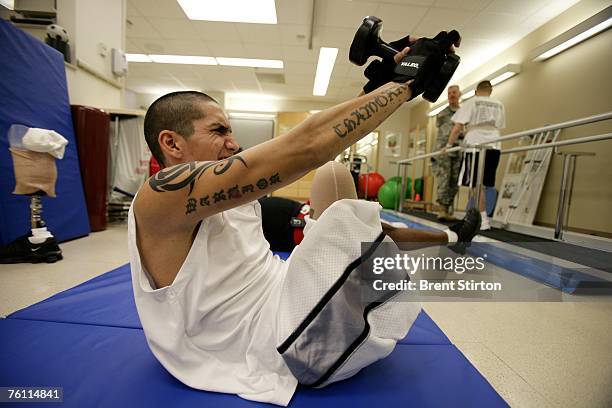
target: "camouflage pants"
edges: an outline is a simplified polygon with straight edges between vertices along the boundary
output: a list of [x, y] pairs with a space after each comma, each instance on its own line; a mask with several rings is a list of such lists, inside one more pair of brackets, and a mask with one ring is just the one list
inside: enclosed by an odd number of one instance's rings
[[441, 205], [447, 207], [451, 206], [459, 189], [458, 182], [458, 178], [462, 161], [462, 154], [459, 152], [453, 152], [445, 155], [439, 156], [432, 158], [432, 167], [433, 173], [436, 179], [437, 189], [437, 202]]

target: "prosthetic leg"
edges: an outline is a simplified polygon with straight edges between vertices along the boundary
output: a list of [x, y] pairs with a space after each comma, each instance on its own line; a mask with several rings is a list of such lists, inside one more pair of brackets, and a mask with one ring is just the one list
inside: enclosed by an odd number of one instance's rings
[[41, 197], [47, 195], [55, 198], [55, 184], [57, 176], [57, 171], [54, 158], [49, 154], [14, 148], [9, 148], [12, 154], [16, 184], [14, 194], [28, 195], [30, 199], [30, 210], [31, 230], [26, 234], [18, 238], [4, 247], [0, 248], [0, 263], [38, 263], [43, 262], [52, 263], [62, 259], [62, 253], [55, 238], [47, 228], [42, 216], [42, 206]]

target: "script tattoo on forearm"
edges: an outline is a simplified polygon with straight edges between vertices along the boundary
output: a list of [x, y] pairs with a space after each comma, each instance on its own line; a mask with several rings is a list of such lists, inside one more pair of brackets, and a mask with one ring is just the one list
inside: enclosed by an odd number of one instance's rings
[[262, 177], [254, 184], [248, 184], [240, 186], [236, 184], [227, 188], [215, 192], [211, 195], [206, 195], [198, 199], [191, 197], [187, 198], [185, 215], [187, 215], [196, 211], [199, 205], [201, 207], [206, 207], [223, 201], [227, 201], [240, 198], [249, 193], [254, 193], [265, 189], [269, 186], [282, 182], [279, 173], [276, 173], [266, 178]]
[[[160, 171], [149, 179], [149, 184], [152, 189], [157, 192], [175, 191], [183, 188], [189, 185], [189, 191], [188, 195], [191, 195], [196, 182], [206, 170], [212, 167], [214, 175], [219, 175], [224, 174], [232, 165], [236, 160], [240, 161], [244, 166], [248, 168], [247, 164], [242, 157], [235, 155], [223, 160], [215, 162], [198, 163], [194, 162], [180, 164]], [[185, 173], [190, 173], [187, 177], [179, 181], [174, 181]]]
[[385, 90], [382, 94], [378, 95], [371, 100], [350, 113], [350, 116], [333, 127], [334, 131], [340, 138], [344, 138], [358, 128], [363, 123], [370, 119], [373, 115], [403, 94], [409, 90], [408, 85], [403, 84], [393, 88]]

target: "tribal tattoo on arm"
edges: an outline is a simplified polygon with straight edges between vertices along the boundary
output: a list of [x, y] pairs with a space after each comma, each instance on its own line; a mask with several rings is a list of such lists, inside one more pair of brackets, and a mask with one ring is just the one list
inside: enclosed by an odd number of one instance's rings
[[344, 119], [344, 120], [333, 127], [336, 134], [342, 139], [354, 131], [363, 123], [370, 119], [373, 115], [403, 94], [409, 91], [409, 88], [407, 84], [402, 84], [391, 89], [385, 90], [383, 94], [377, 96], [373, 99], [351, 112], [349, 117]]
[[[189, 191], [188, 195], [191, 195], [196, 182], [208, 168], [213, 168], [213, 174], [218, 175], [224, 174], [232, 165], [236, 160], [240, 161], [244, 166], [248, 168], [247, 164], [241, 156], [232, 156], [221, 161], [200, 163], [192, 162], [180, 164], [160, 171], [149, 179], [149, 184], [152, 189], [157, 192], [163, 192], [179, 190], [189, 185]], [[179, 181], [174, 181], [186, 172], [190, 174], [187, 177]]]
[[[177, 191], [189, 186], [188, 196], [185, 207], [185, 214], [187, 215], [196, 211], [198, 207], [207, 207], [225, 201], [233, 200], [242, 198], [245, 194], [253, 194], [259, 191], [264, 190], [270, 186], [282, 182], [278, 172], [266, 178], [262, 177], [254, 184], [249, 184], [241, 185], [235, 184], [224, 189], [217, 191], [210, 195], [206, 195], [198, 198], [191, 196], [193, 192], [196, 180], [200, 178], [207, 169], [212, 168], [213, 175], [221, 175], [228, 171], [235, 161], [241, 162], [248, 169], [248, 165], [242, 157], [236, 155], [220, 161], [200, 163], [193, 162], [180, 164], [167, 169], [162, 170], [149, 179], [149, 184], [152, 189], [157, 192]], [[188, 176], [176, 182], [176, 179], [188, 172]]]

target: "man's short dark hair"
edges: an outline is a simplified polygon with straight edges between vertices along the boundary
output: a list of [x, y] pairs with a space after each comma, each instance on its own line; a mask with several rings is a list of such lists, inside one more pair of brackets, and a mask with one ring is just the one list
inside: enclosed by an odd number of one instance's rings
[[476, 89], [478, 91], [488, 91], [492, 90], [492, 86], [491, 82], [487, 80], [482, 80], [484, 81], [479, 82]]
[[146, 141], [152, 154], [162, 167], [165, 165], [164, 157], [158, 140], [159, 134], [164, 130], [174, 131], [184, 137], [188, 137], [192, 135], [194, 131], [193, 121], [204, 117], [206, 115], [197, 102], [211, 102], [218, 103], [215, 99], [204, 93], [196, 91], [180, 91], [167, 94], [159, 98], [151, 104], [146, 113], [144, 123], [144, 132]]

